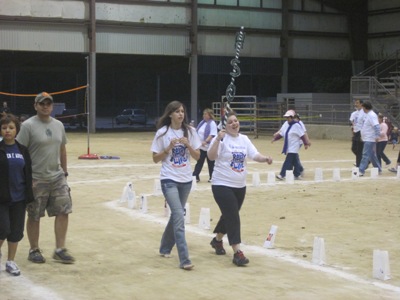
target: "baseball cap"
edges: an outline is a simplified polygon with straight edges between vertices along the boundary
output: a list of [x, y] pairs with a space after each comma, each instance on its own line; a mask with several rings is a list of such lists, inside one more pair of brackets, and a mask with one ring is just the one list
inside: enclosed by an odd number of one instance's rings
[[52, 103], [53, 101], [53, 99], [51, 95], [46, 92], [42, 92], [38, 94], [35, 99], [35, 103], [40, 103], [47, 99], [49, 99]]
[[284, 115], [284, 117], [294, 117], [296, 113], [295, 112], [294, 110], [288, 110]]

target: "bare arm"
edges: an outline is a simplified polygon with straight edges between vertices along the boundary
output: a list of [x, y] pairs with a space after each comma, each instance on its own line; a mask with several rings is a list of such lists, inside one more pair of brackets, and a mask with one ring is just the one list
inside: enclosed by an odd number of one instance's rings
[[210, 135], [202, 142], [202, 146], [205, 146], [210, 143], [214, 136], [215, 135]]
[[277, 134], [276, 132], [273, 136], [273, 140], [272, 138], [271, 143], [273, 143], [273, 142], [278, 140], [282, 138], [282, 137], [278, 131]]
[[67, 155], [65, 143], [60, 146], [60, 158], [61, 166], [64, 171], [64, 173], [66, 173], [68, 172], [67, 167]]
[[269, 156], [265, 156], [259, 153], [257, 153], [253, 159], [254, 161], [262, 163], [267, 162], [268, 164], [272, 164], [273, 161], [272, 157]]
[[225, 134], [225, 129], [221, 129], [218, 134], [215, 138], [215, 140], [211, 146], [209, 148], [207, 152], [207, 155], [210, 160], [215, 160], [218, 156], [218, 150], [221, 140], [224, 138]]
[[308, 149], [309, 146], [311, 146], [311, 142], [310, 141], [307, 133], [305, 133], [301, 138], [305, 147], [305, 149]]

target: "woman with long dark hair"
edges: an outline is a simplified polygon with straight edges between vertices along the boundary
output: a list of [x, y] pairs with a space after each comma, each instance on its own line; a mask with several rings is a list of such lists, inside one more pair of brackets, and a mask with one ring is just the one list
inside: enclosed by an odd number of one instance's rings
[[172, 101], [166, 107], [164, 113], [160, 118], [157, 125], [157, 130], [151, 148], [153, 155], [153, 160], [155, 163], [162, 162], [160, 176], [162, 192], [171, 210], [171, 215], [162, 237], [159, 251], [161, 256], [170, 258], [172, 249], [176, 243], [181, 269], [190, 270], [194, 267], [189, 257], [188, 249], [185, 237], [184, 210], [192, 185], [192, 170], [190, 162], [190, 156], [198, 161], [200, 154], [199, 149], [201, 142], [194, 128], [189, 125], [187, 121], [186, 110], [183, 104], [178, 101]]

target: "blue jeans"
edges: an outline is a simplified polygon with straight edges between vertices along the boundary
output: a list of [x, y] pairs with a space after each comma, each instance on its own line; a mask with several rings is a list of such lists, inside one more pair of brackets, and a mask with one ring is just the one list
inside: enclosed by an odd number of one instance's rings
[[293, 170], [293, 173], [295, 177], [301, 176], [300, 175], [303, 170], [303, 168], [300, 163], [299, 154], [297, 153], [287, 153], [286, 158], [282, 167], [280, 174], [282, 177], [286, 177], [286, 170]]
[[382, 160], [387, 164], [385, 165], [390, 165], [391, 162], [389, 158], [385, 155], [384, 151], [386, 147], [387, 143], [387, 141], [380, 141], [382, 142], [377, 142], [376, 147], [376, 151], [378, 160], [382, 167]]
[[181, 268], [185, 265], [191, 264], [189, 257], [188, 249], [185, 237], [185, 231], [184, 210], [192, 185], [192, 181], [185, 183], [180, 183], [170, 180], [161, 180], [161, 185], [162, 191], [171, 211], [171, 215], [161, 239], [160, 254], [169, 254], [176, 243]]
[[362, 159], [361, 160], [359, 168], [360, 174], [364, 174], [369, 162], [371, 162], [372, 163], [374, 167], [378, 168], [379, 172], [383, 171], [382, 170], [376, 154], [376, 142], [364, 142]]

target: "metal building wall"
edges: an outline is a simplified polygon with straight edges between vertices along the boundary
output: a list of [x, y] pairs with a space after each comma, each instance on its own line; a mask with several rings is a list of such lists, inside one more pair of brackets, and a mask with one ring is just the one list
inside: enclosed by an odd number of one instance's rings
[[368, 32], [370, 36], [368, 43], [368, 55], [370, 60], [381, 60], [392, 54], [400, 48], [400, 1], [396, 0], [387, 0], [377, 1], [369, 0], [369, 6], [370, 14], [368, 19], [369, 23]]
[[29, 22], [20, 23], [0, 22], [0, 50], [33, 51], [67, 52], [88, 52], [87, 35], [87, 30], [85, 27], [77, 25], [71, 25], [67, 27], [61, 24], [52, 24], [52, 25], [41, 23], [27, 23]]
[[[97, 35], [96, 48], [98, 53], [177, 55], [183, 56], [190, 53], [190, 41], [191, 7], [187, 1], [172, 0], [163, 4], [151, 2], [147, 5], [124, 1], [109, 3], [102, 1], [96, 2]], [[9, 23], [4, 17], [0, 23], [2, 28], [0, 35], [1, 41], [0, 50], [8, 50], [45, 51], [70, 52], [88, 52], [87, 32], [88, 12], [88, 1], [78, 1], [0, 0], [0, 16], [9, 17]], [[200, 55], [232, 56], [234, 32], [241, 26], [245, 26], [247, 34], [242, 56], [280, 58], [280, 38], [282, 23], [281, 1], [262, 1], [266, 8], [258, 9], [259, 1], [240, 1], [246, 8], [227, 5], [236, 5], [236, 0], [217, 1], [222, 6], [206, 5], [201, 4], [213, 4], [215, 1], [199, 0], [198, 18], [199, 32], [198, 46]], [[313, 0], [289, 1], [291, 10], [289, 24], [292, 31], [289, 54], [291, 58], [334, 59], [342, 59], [350, 57], [344, 15], [330, 12], [321, 15], [319, 2]], [[40, 18], [41, 23], [18, 22], [12, 21], [13, 16], [29, 18]], [[332, 40], [324, 37], [324, 31], [339, 36]], [[312, 35], [305, 35], [298, 32], [311, 31]]]
[[[186, 55], [190, 50], [189, 36], [191, 20], [191, 10], [190, 1], [181, 0], [143, 2], [114, 1], [110, 3], [101, 0], [96, 3], [96, 11], [98, 26], [97, 52], [105, 53], [180, 55]], [[71, 0], [67, 1], [45, 0], [0, 0], [0, 50], [46, 51], [67, 52], [88, 52], [87, 23], [89, 18], [88, 1]], [[282, 25], [282, 0], [262, 0], [263, 9], [259, 9], [260, 0], [240, 0], [241, 7], [237, 7], [238, 0], [217, 0], [218, 6], [213, 5], [215, 0], [198, 0], [199, 55], [231, 55], [233, 29], [244, 25], [248, 32], [242, 56], [279, 58], [279, 42]], [[351, 55], [347, 33], [348, 27], [346, 15], [339, 13], [334, 9], [325, 6], [322, 14], [320, 1], [312, 0], [289, 0], [289, 58], [330, 59], [349, 59]], [[399, 0], [369, 0], [369, 59], [374, 60], [385, 58], [399, 48], [399, 35], [385, 34], [392, 32], [399, 32], [400, 24]], [[14, 18], [23, 18], [23, 21], [15, 21]], [[40, 19], [40, 23], [28, 21]], [[370, 13], [375, 10], [381, 13]]]
[[147, 30], [139, 28], [130, 29], [128, 28], [121, 28], [102, 26], [98, 26], [97, 38], [97, 52], [100, 53], [148, 55], [168, 55], [185, 56], [190, 49], [189, 36], [185, 30], [177, 30], [173, 32], [156, 29]]

